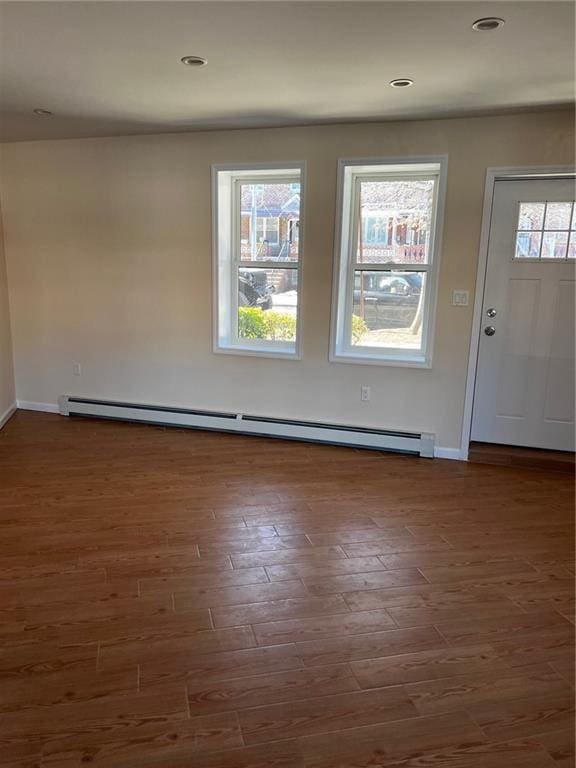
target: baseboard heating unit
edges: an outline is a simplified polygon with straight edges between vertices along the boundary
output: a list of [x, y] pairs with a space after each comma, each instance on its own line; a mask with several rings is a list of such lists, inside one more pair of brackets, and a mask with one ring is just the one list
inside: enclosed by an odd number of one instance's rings
[[160, 425], [220, 431], [350, 446], [370, 449], [402, 452], [432, 458], [434, 454], [435, 435], [428, 433], [413, 433], [295, 420], [272, 418], [235, 413], [220, 412], [82, 398], [62, 395], [59, 399], [59, 411], [61, 415], [100, 418]]

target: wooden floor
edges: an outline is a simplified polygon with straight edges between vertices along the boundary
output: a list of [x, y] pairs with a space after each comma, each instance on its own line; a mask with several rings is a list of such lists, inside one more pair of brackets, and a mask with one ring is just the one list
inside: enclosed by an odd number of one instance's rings
[[477, 442], [470, 442], [468, 461], [506, 466], [513, 466], [517, 468], [545, 470], [551, 472], [563, 472], [575, 476], [576, 454], [569, 452], [537, 449]]
[[363, 452], [350, 449], [18, 412], [0, 434], [0, 762], [4, 768], [98, 766], [112, 768], [565, 768], [573, 765], [573, 590], [572, 479], [564, 474]]

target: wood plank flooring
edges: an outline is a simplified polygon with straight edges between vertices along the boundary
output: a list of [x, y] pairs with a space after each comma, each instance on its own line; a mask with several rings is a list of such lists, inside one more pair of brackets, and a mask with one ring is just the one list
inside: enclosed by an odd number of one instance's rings
[[571, 476], [546, 471], [412, 458], [343, 448], [17, 412], [0, 434], [0, 763], [7, 768], [158, 768], [567, 768], [574, 765], [574, 617], [573, 484]]
[[519, 467], [529, 469], [543, 469], [547, 471], [563, 472], [574, 476], [576, 465], [576, 454], [569, 452], [546, 450], [476, 442], [471, 442], [469, 448], [469, 461], [490, 464]]

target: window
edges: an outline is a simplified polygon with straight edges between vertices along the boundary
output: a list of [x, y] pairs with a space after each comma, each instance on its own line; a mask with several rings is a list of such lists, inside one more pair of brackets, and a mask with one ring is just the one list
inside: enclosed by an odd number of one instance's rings
[[229, 351], [260, 355], [297, 357], [299, 349], [299, 317], [301, 196], [303, 179], [303, 165], [296, 164], [279, 167], [213, 167], [215, 268], [216, 301], [215, 306], [215, 351]]
[[574, 201], [558, 202], [523, 202], [519, 203], [518, 223], [516, 229], [515, 260], [562, 260], [576, 258], [576, 205]]
[[430, 365], [432, 332], [438, 265], [440, 221], [444, 193], [446, 157], [403, 161], [341, 161], [339, 183], [340, 207], [339, 236], [337, 241], [331, 350], [331, 360], [344, 362], [385, 363], [426, 367]]

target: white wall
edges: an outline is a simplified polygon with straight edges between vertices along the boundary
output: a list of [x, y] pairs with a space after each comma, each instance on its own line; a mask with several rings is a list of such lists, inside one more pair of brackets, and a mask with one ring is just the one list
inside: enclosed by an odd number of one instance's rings
[[[219, 132], [5, 144], [2, 184], [18, 400], [52, 403], [63, 393], [365, 425], [436, 432], [441, 446], [457, 447], [460, 439], [472, 310], [449, 306], [453, 288], [474, 289], [486, 167], [573, 163], [573, 114], [564, 110], [539, 113], [465, 119]], [[424, 370], [328, 363], [328, 356], [337, 160], [341, 158], [443, 154], [449, 154], [448, 186], [433, 369]], [[306, 227], [303, 275], [303, 360], [293, 361], [214, 355], [211, 348], [211, 246], [210, 163], [306, 160], [307, 164]], [[360, 385], [372, 385], [372, 402], [360, 403]], [[83, 377], [72, 376], [72, 363], [82, 362]]]
[[0, 209], [0, 427], [3, 425], [15, 404], [15, 394], [13, 361], [7, 278], [2, 227], [2, 214]]

